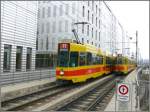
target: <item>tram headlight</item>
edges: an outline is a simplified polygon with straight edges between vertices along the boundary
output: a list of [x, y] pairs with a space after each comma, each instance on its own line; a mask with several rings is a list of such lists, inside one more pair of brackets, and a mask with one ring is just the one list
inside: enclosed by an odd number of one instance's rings
[[64, 71], [60, 71], [60, 75], [64, 75]]

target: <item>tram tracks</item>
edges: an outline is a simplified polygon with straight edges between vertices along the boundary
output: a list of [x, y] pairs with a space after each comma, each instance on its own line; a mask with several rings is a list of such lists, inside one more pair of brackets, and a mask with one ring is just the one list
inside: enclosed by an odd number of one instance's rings
[[[85, 86], [85, 89], [87, 85], [94, 82], [95, 81], [90, 81], [87, 83], [76, 85], [72, 85], [68, 86], [67, 84], [66, 86], [54, 85], [46, 88], [42, 88], [44, 89], [37, 92], [23, 96], [5, 101], [2, 102], [2, 109], [5, 111], [15, 111], [20, 110], [27, 111], [36, 109], [37, 107], [41, 107], [48, 103], [49, 103], [56, 100], [60, 98], [77, 90], [77, 91], [83, 87], [84, 88]], [[76, 109], [81, 110], [93, 110], [92, 108], [97, 106], [96, 105], [100, 105], [99, 104], [99, 101], [103, 101], [103, 99], [105, 99], [106, 94], [109, 98], [110, 94], [109, 96], [110, 92], [112, 96], [113, 92], [112, 89], [114, 86], [114, 84], [116, 77], [112, 75], [113, 76], [107, 76], [99, 80], [103, 80], [102, 81], [98, 81], [99, 79], [96, 79], [95, 82], [100, 82], [99, 85], [93, 84], [97, 86], [96, 87], [94, 86], [90, 88], [92, 89], [83, 90], [82, 89], [81, 94], [74, 95], [73, 97], [77, 99], [79, 98], [80, 99], [86, 104], [88, 104], [88, 107], [89, 108], [85, 107], [86, 105], [82, 104], [80, 105], [80, 101], [78, 100], [73, 99], [73, 100], [66, 101], [68, 100], [63, 100], [68, 102], [60, 102], [58, 103], [62, 105], [57, 106], [57, 108], [53, 109], [48, 109], [52, 107], [45, 109], [42, 110], [64, 110], [66, 111], [71, 109], [67, 109], [66, 106], [65, 109], [61, 109], [65, 107], [61, 104], [64, 103], [62, 104], [68, 105], [72, 105], [71, 102], [75, 102], [74, 103], [77, 101], [79, 105], [81, 106], [82, 105], [83, 109], [81, 107], [78, 109], [78, 108], [77, 104], [75, 107]], [[94, 92], [93, 97], [91, 94], [94, 89], [91, 88], [94, 88], [95, 88], [95, 94]], [[95, 99], [99, 99], [97, 101], [91, 100], [91, 99], [95, 97]], [[83, 100], [88, 98], [90, 99], [86, 101]], [[97, 92], [96, 94], [96, 90], [102, 90]], [[70, 106], [72, 108], [71, 110], [73, 110], [75, 109]], [[92, 104], [88, 102], [92, 102], [94, 104]], [[95, 105], [95, 103], [93, 102], [97, 102], [97, 104]], [[84, 97], [85, 97], [86, 95], [86, 98], [81, 98]], [[99, 98], [97, 96], [98, 94]], [[79, 97], [80, 95], [80, 98]]]
[[[118, 77], [113, 77], [106, 80], [105, 80], [96, 86], [94, 87], [96, 88], [90, 88], [92, 89], [88, 91], [83, 93], [82, 95], [78, 95], [78, 97], [77, 97], [72, 100], [66, 102], [61, 105], [54, 108], [53, 109], [53, 110], [58, 111], [98, 111], [103, 109], [101, 108], [105, 109], [102, 107], [104, 107], [108, 104], [109, 100], [109, 99], [113, 94], [114, 90], [112, 89], [115, 88], [116, 79], [118, 79]], [[106, 100], [107, 98], [107, 102]], [[105, 99], [105, 103], [104, 101]]]
[[15, 110], [19, 110], [28, 106], [32, 103], [34, 103], [45, 98], [54, 96], [58, 94], [62, 93], [70, 89], [72, 87], [65, 87], [65, 86], [63, 87], [59, 85], [55, 84], [53, 84], [49, 87], [46, 87], [40, 90], [30, 94], [23, 96], [22, 96], [12, 99], [7, 100], [2, 102], [2, 109], [6, 111]]

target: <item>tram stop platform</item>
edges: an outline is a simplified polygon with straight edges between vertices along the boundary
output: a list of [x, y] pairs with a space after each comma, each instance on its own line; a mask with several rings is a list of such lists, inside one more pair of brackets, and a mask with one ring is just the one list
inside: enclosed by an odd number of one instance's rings
[[14, 84], [3, 86], [1, 88], [1, 94], [0, 92], [1, 97], [1, 101], [7, 101], [7, 100], [15, 98], [20, 96], [24, 96], [24, 95], [32, 93], [41, 89], [46, 86], [47, 87], [50, 83], [55, 81], [57, 79], [54, 77], [49, 78], [43, 79], [30, 81], [19, 83]]
[[[138, 70], [136, 69], [130, 73], [122, 82], [118, 83], [116, 83], [116, 89], [115, 93], [112, 98], [108, 105], [107, 106], [104, 111], [140, 111], [139, 108], [139, 99], [138, 101], [136, 86], [137, 88], [136, 84], [137, 86], [137, 78]], [[120, 93], [120, 89], [119, 87], [123, 86], [121, 85], [126, 85], [124, 86], [128, 87], [127, 91], [125, 90], [126, 88], [123, 90], [126, 91], [125, 94], [120, 94], [121, 92]]]

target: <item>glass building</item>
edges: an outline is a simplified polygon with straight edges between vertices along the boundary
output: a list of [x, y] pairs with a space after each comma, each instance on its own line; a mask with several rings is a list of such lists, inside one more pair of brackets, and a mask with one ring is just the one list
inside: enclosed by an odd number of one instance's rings
[[[57, 47], [58, 43], [62, 41], [64, 39], [71, 39], [75, 40], [75, 38], [72, 32], [72, 29], [76, 29], [79, 38], [82, 43], [85, 43], [90, 44], [102, 49], [104, 51], [108, 51], [112, 53], [113, 55], [116, 51], [116, 49], [122, 49], [122, 44], [117, 44], [117, 42], [122, 42], [125, 36], [124, 35], [124, 30], [123, 28], [112, 12], [108, 5], [103, 1], [39, 1], [38, 16], [38, 31], [37, 46], [38, 54], [57, 54]], [[80, 22], [86, 22], [89, 24], [80, 24], [76, 25], [73, 23], [77, 23]]]

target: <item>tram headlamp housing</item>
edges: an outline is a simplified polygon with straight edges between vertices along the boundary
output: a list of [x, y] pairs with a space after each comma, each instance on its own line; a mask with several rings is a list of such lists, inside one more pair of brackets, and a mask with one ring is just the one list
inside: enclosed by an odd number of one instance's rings
[[64, 75], [64, 71], [60, 71], [60, 75]]

